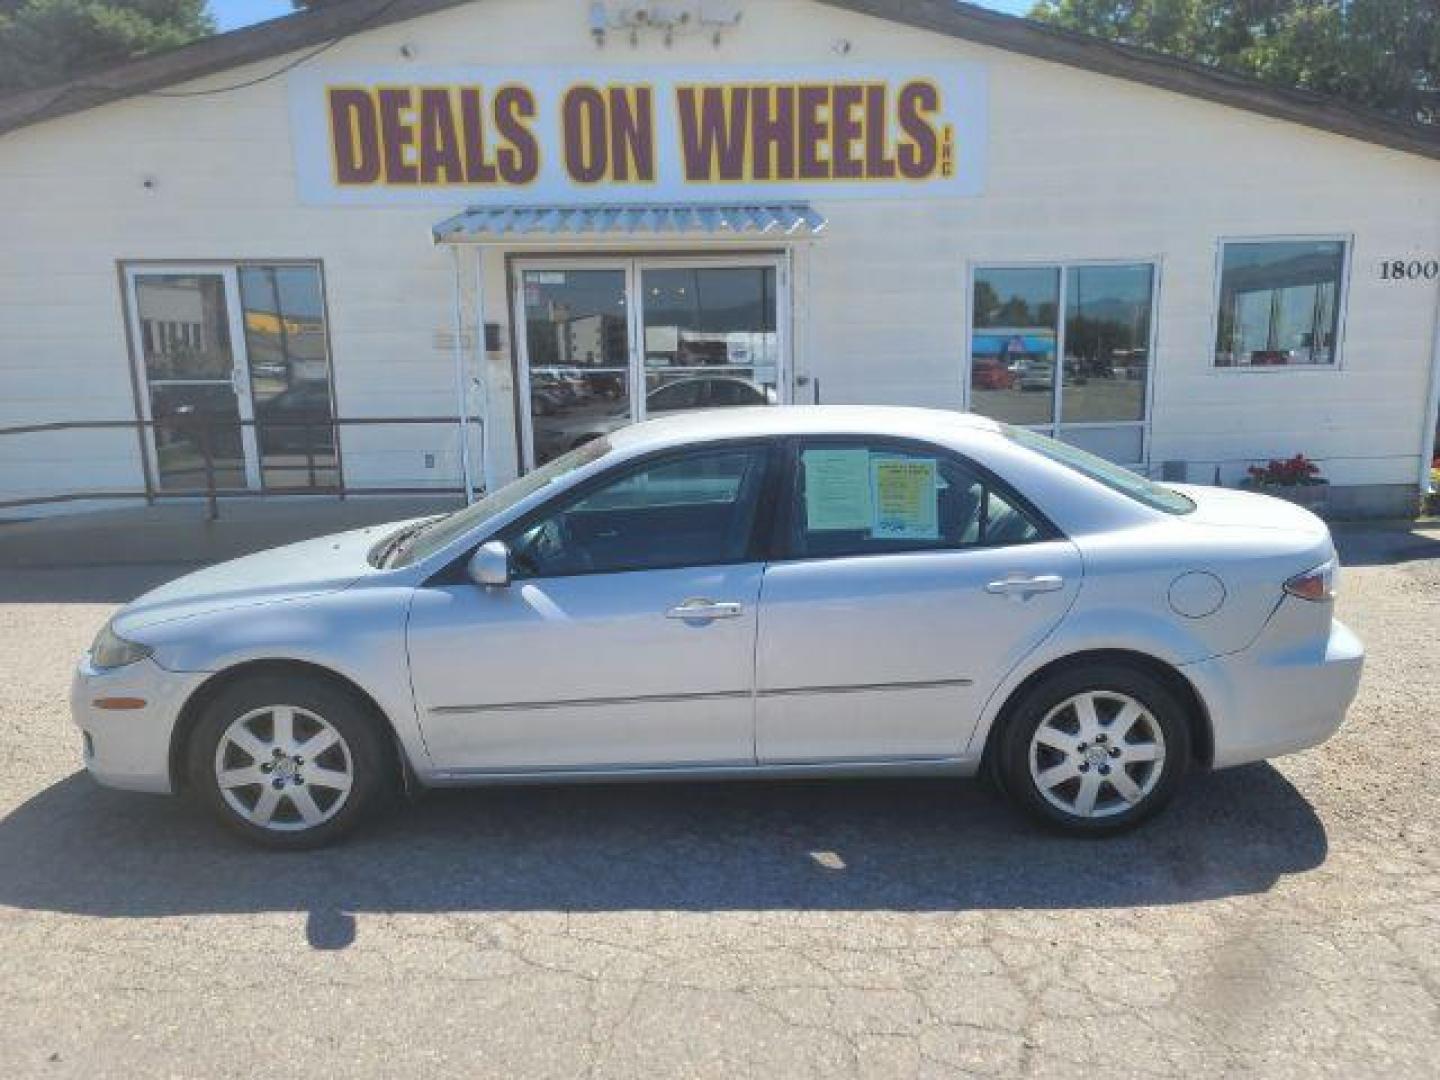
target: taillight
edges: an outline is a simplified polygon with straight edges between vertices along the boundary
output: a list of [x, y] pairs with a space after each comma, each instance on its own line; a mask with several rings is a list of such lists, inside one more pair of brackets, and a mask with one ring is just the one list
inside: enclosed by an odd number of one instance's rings
[[1284, 589], [1289, 594], [1305, 600], [1317, 602], [1330, 600], [1334, 598], [1337, 564], [1333, 558], [1320, 565], [1294, 576], [1285, 582]]

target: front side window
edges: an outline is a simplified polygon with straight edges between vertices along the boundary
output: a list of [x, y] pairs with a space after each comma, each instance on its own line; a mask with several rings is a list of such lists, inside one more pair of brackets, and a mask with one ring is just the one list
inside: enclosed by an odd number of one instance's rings
[[1215, 365], [1224, 368], [1243, 368], [1333, 365], [1336, 361], [1347, 244], [1340, 240], [1298, 240], [1288, 241], [1225, 242], [1222, 246]]
[[1026, 543], [1042, 538], [1040, 526], [983, 475], [943, 452], [922, 452], [857, 441], [816, 443], [804, 446], [796, 458], [788, 546], [792, 558], [835, 557]]
[[517, 577], [551, 577], [593, 573], [639, 571], [743, 562], [750, 550], [769, 451], [761, 446], [697, 451], [665, 458], [630, 470], [524, 524], [508, 538]]

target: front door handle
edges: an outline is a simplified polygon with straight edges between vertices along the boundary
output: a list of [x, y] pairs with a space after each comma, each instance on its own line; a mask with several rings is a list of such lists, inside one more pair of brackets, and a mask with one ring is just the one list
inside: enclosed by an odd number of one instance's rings
[[1059, 575], [1044, 575], [1026, 576], [1017, 574], [1008, 576], [1004, 579], [988, 583], [985, 587], [986, 591], [993, 594], [1013, 596], [1022, 600], [1038, 593], [1058, 591], [1064, 587], [1064, 580]]
[[743, 605], [735, 602], [716, 602], [702, 598], [688, 599], [681, 604], [668, 610], [665, 614], [667, 618], [690, 621], [708, 621], [716, 619], [732, 618], [740, 616], [743, 612]]

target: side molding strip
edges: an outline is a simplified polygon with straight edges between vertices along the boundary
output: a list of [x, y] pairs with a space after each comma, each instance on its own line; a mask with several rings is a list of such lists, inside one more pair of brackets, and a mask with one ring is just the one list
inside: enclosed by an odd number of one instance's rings
[[[432, 706], [426, 711], [435, 715], [449, 715], [470, 713], [536, 710], [582, 707], [597, 707], [639, 704], [658, 704], [746, 698], [753, 696], [750, 690], [739, 690], [678, 694], [665, 694], [538, 701]], [[920, 690], [973, 685], [973, 680], [966, 678], [953, 679], [779, 688], [759, 690], [755, 697], [780, 697], [805, 695], [861, 693], [892, 690]]]

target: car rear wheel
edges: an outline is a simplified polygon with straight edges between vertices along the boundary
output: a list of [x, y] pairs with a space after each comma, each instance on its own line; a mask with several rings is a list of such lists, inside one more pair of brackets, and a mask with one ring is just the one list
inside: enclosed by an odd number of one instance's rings
[[369, 710], [351, 695], [324, 682], [301, 677], [267, 676], [241, 682], [222, 691], [205, 709], [189, 746], [189, 789], [226, 825], [251, 841], [274, 848], [311, 848], [332, 842], [354, 827], [390, 793], [394, 771], [385, 740]]
[[1002, 788], [1022, 809], [1043, 823], [1073, 834], [1104, 835], [1126, 831], [1151, 817], [1173, 798], [1191, 759], [1190, 731], [1185, 709], [1164, 683], [1143, 670], [1124, 665], [1108, 664], [1060, 671], [1031, 688], [1010, 713], [996, 743], [994, 765]]

